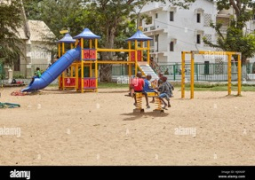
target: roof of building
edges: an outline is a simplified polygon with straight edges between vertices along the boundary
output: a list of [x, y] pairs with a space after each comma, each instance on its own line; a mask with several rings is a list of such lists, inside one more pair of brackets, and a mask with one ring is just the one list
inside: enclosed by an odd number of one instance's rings
[[142, 31], [138, 30], [135, 34], [126, 40], [127, 41], [133, 41], [137, 40], [140, 41], [144, 41], [153, 40], [153, 39], [145, 35], [144, 35]]
[[86, 28], [83, 30], [84, 31], [74, 37], [74, 39], [82, 39], [80, 38], [87, 39], [100, 39], [101, 37], [97, 35], [95, 35], [92, 31], [91, 33], [90, 29]]
[[45, 21], [35, 20], [28, 20], [28, 22], [30, 33], [30, 40], [33, 41], [48, 41], [50, 39], [54, 39], [55, 37], [54, 33], [50, 30], [50, 28], [43, 22]]

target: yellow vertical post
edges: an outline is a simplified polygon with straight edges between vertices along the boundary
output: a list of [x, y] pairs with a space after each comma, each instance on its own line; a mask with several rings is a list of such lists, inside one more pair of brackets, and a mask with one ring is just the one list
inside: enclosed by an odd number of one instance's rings
[[[129, 54], [128, 57], [129, 55], [128, 60], [130, 63], [131, 61], [131, 41], [128, 41], [128, 44], [129, 52], [128, 52]], [[128, 64], [129, 70], [128, 68], [129, 79], [130, 81], [132, 74], [132, 64]]]
[[228, 95], [231, 95], [231, 62], [232, 54], [228, 54]]
[[84, 40], [82, 37], [81, 42], [81, 93], [85, 92], [84, 91], [84, 79], [83, 81], [84, 77], [84, 62], [83, 61], [84, 57], [83, 53], [84, 45]]
[[[92, 75], [92, 63], [89, 63], [89, 76], [91, 79]], [[92, 49], [92, 39], [89, 39], [89, 48]]]
[[65, 85], [64, 81], [65, 77], [65, 71], [63, 71], [62, 76], [62, 89], [64, 90], [65, 89]]
[[135, 77], [137, 74], [138, 65], [137, 62], [137, 40], [135, 40]]
[[238, 94], [236, 95], [241, 95], [241, 71], [242, 73], [241, 68], [242, 68], [241, 65], [241, 56], [242, 55], [238, 54]]
[[92, 39], [90, 39], [89, 42], [89, 47], [91, 50], [92, 46]]
[[[143, 49], [139, 51], [141, 51], [141, 61], [143, 62], [144, 61], [143, 54]], [[143, 48], [143, 41], [140, 41], [139, 44], [140, 44], [140, 48]]]
[[181, 68], [182, 66], [181, 73], [182, 77], [181, 80], [181, 98], [185, 98], [185, 52], [182, 51], [182, 63]]
[[73, 77], [73, 65], [71, 65], [70, 74], [71, 77]]
[[71, 49], [73, 49], [73, 43], [71, 43]]
[[193, 99], [194, 97], [194, 52], [192, 52], [191, 55], [191, 65], [190, 80], [190, 99]]
[[149, 66], [150, 64], [150, 42], [151, 41], [147, 40], [147, 62]]
[[65, 51], [65, 45], [66, 44], [62, 43], [62, 55], [64, 55]]
[[77, 91], [78, 89], [78, 83], [79, 85], [78, 78], [78, 64], [79, 63], [75, 64], [75, 76], [76, 80], [75, 81], [75, 86], [77, 87], [75, 87]]
[[58, 78], [58, 84], [60, 90], [61, 88], [61, 74]]
[[[62, 76], [62, 89], [64, 90], [65, 89], [65, 85], [64, 81], [65, 77], [65, 71], [63, 71]], [[65, 45], [63, 41], [62, 43], [62, 55], [66, 54], [65, 53]]]
[[95, 79], [96, 89], [96, 93], [98, 90], [98, 70], [97, 66], [98, 68], [97, 57], [97, 53], [98, 43], [98, 39], [95, 39], [95, 56], [96, 54], [95, 61]]

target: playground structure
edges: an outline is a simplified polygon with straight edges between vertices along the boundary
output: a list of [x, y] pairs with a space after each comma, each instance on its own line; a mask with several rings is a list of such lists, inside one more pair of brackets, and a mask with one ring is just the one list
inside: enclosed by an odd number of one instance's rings
[[[58, 55], [60, 58], [55, 62], [42, 74], [41, 78], [37, 78], [26, 88], [21, 91], [24, 92], [29, 92], [34, 91], [45, 88], [47, 86], [54, 80], [59, 76], [59, 88], [63, 90], [66, 89], [74, 89], [78, 92], [84, 93], [82, 92], [90, 91], [97, 92], [98, 88], [98, 64], [128, 64], [128, 75], [130, 80], [132, 76], [132, 68], [134, 68], [134, 74], [137, 74], [138, 68], [142, 73], [144, 75], [151, 74], [153, 80], [159, 79], [157, 75], [149, 65], [150, 63], [150, 41], [152, 38], [146, 36], [139, 30], [131, 37], [126, 40], [128, 44], [128, 49], [108, 49], [98, 48], [98, 41], [101, 37], [92, 33], [87, 27], [82, 32], [73, 38], [68, 33], [62, 39], [58, 41]], [[98, 52], [124, 52], [128, 53], [128, 59], [125, 61], [103, 60], [98, 60], [97, 56]], [[145, 50], [147, 54], [147, 59], [145, 62], [143, 56]], [[71, 49], [66, 52], [64, 51], [68, 48]], [[132, 50], [132, 44], [135, 47]], [[144, 43], [148, 44], [144, 47]]]
[[237, 83], [238, 86], [237, 95], [241, 95], [241, 53], [239, 52], [230, 52], [226, 51], [222, 52], [212, 51], [182, 51], [182, 65], [181, 72], [182, 76], [181, 85], [181, 98], [185, 98], [185, 62], [186, 54], [189, 54], [191, 59], [190, 58], [191, 63], [190, 80], [190, 99], [193, 99], [194, 97], [194, 71], [195, 67], [194, 63], [195, 59], [195, 55], [226, 55], [228, 58], [228, 95], [231, 95], [231, 60], [233, 55], [237, 55], [238, 66], [237, 70], [238, 74]]

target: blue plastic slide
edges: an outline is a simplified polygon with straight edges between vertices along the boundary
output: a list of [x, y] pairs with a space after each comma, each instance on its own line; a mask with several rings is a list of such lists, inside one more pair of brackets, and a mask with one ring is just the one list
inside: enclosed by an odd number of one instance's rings
[[71, 65], [74, 60], [79, 59], [80, 59], [81, 49], [79, 46], [77, 48], [69, 50], [54, 63], [44, 72], [40, 78], [36, 78], [29, 84], [30, 85], [21, 91], [24, 92], [30, 92], [45, 88], [47, 86], [53, 81], [65, 70]]

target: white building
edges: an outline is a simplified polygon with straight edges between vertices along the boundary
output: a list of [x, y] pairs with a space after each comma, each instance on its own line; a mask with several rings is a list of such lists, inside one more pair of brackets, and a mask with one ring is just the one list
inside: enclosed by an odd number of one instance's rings
[[52, 50], [57, 47], [56, 46], [52, 40], [56, 37], [53, 33], [49, 28], [43, 21], [35, 20], [27, 20], [26, 23], [26, 27], [25, 25], [18, 29], [19, 35], [18, 33], [18, 37], [23, 41], [23, 47], [21, 47], [22, 50], [24, 55], [19, 55], [13, 67], [14, 75], [16, 77], [32, 77], [36, 67], [40, 67], [43, 70], [45, 70], [51, 62], [53, 56], [52, 54]]
[[[171, 5], [168, 1], [166, 3], [158, 2], [148, 3], [141, 8], [140, 15], [145, 14], [151, 18], [140, 20], [140, 24], [143, 28], [143, 33], [155, 39], [151, 43], [151, 53], [154, 60], [160, 64], [170, 63], [181, 62], [181, 51], [202, 50], [216, 50], [213, 48], [209, 47], [205, 44], [203, 42], [202, 38], [205, 37], [210, 40], [216, 42], [216, 33], [214, 29], [209, 26], [211, 22], [216, 23], [217, 11], [216, 5], [213, 2], [205, 0], [196, 0], [196, 2], [191, 4], [190, 9], [184, 9], [180, 7], [175, 7]], [[200, 55], [196, 57], [196, 62], [203, 62], [208, 60], [206, 56]]]

